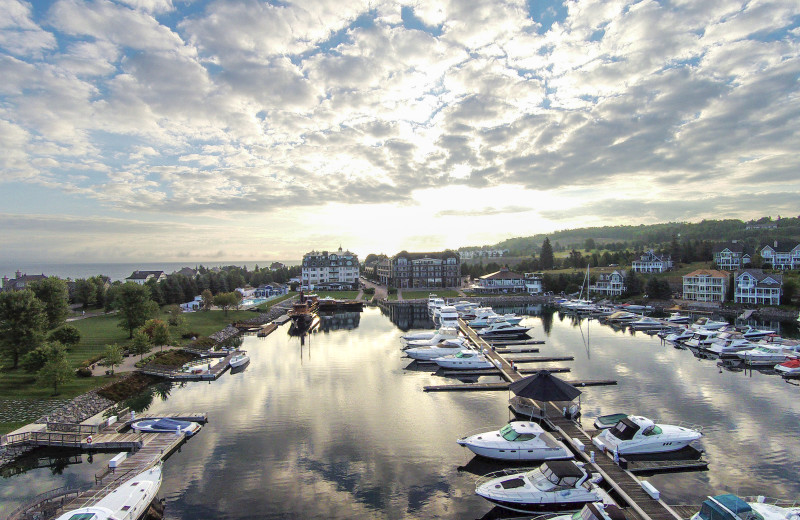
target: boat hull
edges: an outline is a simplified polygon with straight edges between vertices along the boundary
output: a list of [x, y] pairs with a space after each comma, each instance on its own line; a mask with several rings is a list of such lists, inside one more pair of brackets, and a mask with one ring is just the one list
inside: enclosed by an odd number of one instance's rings
[[478, 492], [478, 495], [499, 506], [513, 511], [525, 513], [539, 513], [555, 511], [561, 511], [576, 510], [591, 502], [595, 502], [601, 500], [598, 494], [587, 495], [577, 500], [571, 501], [563, 501], [555, 502], [554, 500], [538, 502], [518, 502], [489, 495]]
[[497, 460], [513, 460], [536, 461], [559, 460], [567, 460], [575, 457], [565, 449], [540, 448], [528, 449], [514, 449], [512, 450], [479, 446], [469, 443], [458, 443], [466, 447], [479, 456], [490, 459]]

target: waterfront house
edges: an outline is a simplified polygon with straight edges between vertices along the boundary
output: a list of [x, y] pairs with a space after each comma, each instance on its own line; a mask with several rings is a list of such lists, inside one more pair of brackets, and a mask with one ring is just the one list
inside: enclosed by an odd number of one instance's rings
[[624, 270], [616, 270], [606, 273], [600, 273], [595, 284], [589, 286], [589, 292], [609, 296], [620, 296], [626, 291], [626, 286], [627, 272]]
[[474, 292], [479, 294], [498, 293], [518, 293], [526, 291], [526, 279], [522, 274], [511, 271], [507, 267], [503, 267], [498, 271], [479, 277], [476, 281], [470, 288]]
[[730, 242], [718, 244], [714, 246], [713, 253], [713, 259], [718, 269], [729, 271], [733, 271], [741, 269], [745, 266], [750, 264], [751, 258], [749, 254], [745, 253], [743, 244], [739, 243], [736, 239]]
[[202, 307], [202, 296], [196, 296], [192, 301], [180, 304], [181, 309], [185, 312], [192, 312], [200, 310]]
[[738, 303], [747, 303], [773, 305], [779, 305], [780, 301], [782, 284], [782, 275], [764, 273], [762, 269], [747, 269], [745, 270], [737, 271], [734, 276], [735, 283], [734, 294], [734, 301]]
[[357, 255], [349, 251], [343, 251], [340, 246], [338, 251], [332, 252], [324, 251], [320, 252], [314, 251], [307, 253], [303, 256], [301, 271], [301, 289], [306, 290], [357, 290], [359, 277], [359, 263]]
[[175, 274], [179, 274], [186, 277], [186, 278], [193, 279], [198, 275], [198, 271], [199, 270], [188, 267], [184, 267], [179, 270], [172, 273]]
[[539, 273], [525, 273], [524, 276], [525, 290], [530, 294], [540, 294], [544, 291], [543, 280], [543, 273], [537, 272]]
[[381, 284], [398, 288], [431, 288], [460, 287], [461, 266], [460, 256], [456, 251], [447, 250], [442, 252], [411, 253], [404, 251], [390, 258], [379, 263], [377, 267], [378, 275]]
[[167, 276], [163, 271], [146, 271], [138, 270], [133, 272], [131, 276], [128, 277], [124, 280], [127, 282], [131, 282], [143, 285], [152, 279], [158, 282], [166, 280]]
[[30, 283], [48, 278], [44, 274], [36, 275], [29, 275], [21, 273], [18, 269], [15, 274], [17, 276], [13, 279], [9, 279], [6, 275], [2, 278], [2, 291], [21, 291], [29, 288]]
[[727, 293], [728, 287], [729, 274], [718, 270], [700, 269], [683, 276], [683, 299], [702, 302], [724, 302]]
[[759, 251], [764, 264], [778, 270], [787, 270], [800, 269], [800, 243], [795, 241], [781, 240], [775, 240], [772, 244], [766, 245]]
[[633, 261], [631, 269], [636, 272], [643, 273], [660, 273], [672, 269], [673, 263], [670, 255], [658, 255], [651, 249], [640, 257], [640, 259]]
[[260, 285], [259, 287], [255, 289], [253, 296], [257, 298], [268, 298], [285, 294], [288, 294], [289, 290], [289, 285], [281, 284], [274, 282], [269, 283]]

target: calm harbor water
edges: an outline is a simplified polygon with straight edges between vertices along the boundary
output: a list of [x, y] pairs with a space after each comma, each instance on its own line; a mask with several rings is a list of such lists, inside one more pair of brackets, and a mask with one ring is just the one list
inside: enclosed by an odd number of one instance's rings
[[[328, 518], [480, 518], [493, 516], [493, 506], [474, 494], [475, 473], [502, 467], [480, 462], [454, 440], [475, 428], [499, 426], [509, 420], [508, 392], [423, 393], [424, 385], [457, 382], [439, 377], [401, 356], [398, 326], [378, 309], [370, 307], [360, 314], [347, 313], [324, 319], [322, 329], [301, 342], [283, 326], [267, 338], [245, 337], [243, 345], [253, 360], [243, 373], [227, 374], [213, 383], [190, 383], [153, 395], [148, 412], [207, 411], [211, 421], [166, 462], [160, 496], [166, 499], [166, 519]], [[541, 355], [575, 355], [575, 361], [549, 364], [573, 369], [564, 379], [617, 379], [618, 386], [586, 388], [581, 399], [586, 427], [596, 415], [626, 411], [668, 421], [685, 421], [705, 425], [702, 444], [711, 468], [706, 472], [664, 474], [647, 478], [670, 504], [699, 504], [707, 495], [726, 492], [800, 499], [800, 389], [771, 374], [720, 369], [715, 361], [695, 357], [691, 352], [662, 344], [658, 337], [628, 332], [548, 312], [526, 319], [535, 338], [545, 340]], [[59, 462], [56, 468], [33, 468], [49, 462], [43, 454], [36, 454], [21, 473], [5, 472], [0, 480], [0, 515], [41, 492], [60, 486], [89, 482], [112, 455], [95, 455], [91, 464], [83, 454]], [[405, 329], [424, 325], [424, 313], [402, 312], [391, 317]]]

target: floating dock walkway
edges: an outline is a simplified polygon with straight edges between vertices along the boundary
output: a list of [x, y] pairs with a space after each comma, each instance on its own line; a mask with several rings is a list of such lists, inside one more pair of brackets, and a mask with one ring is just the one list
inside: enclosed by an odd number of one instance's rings
[[237, 351], [230, 351], [220, 361], [213, 365], [209, 362], [209, 368], [196, 373], [191, 373], [171, 367], [155, 365], [155, 366], [148, 365], [139, 370], [141, 373], [154, 376], [161, 377], [174, 381], [213, 381], [219, 378], [229, 367], [229, 363], [232, 357], [241, 352]]

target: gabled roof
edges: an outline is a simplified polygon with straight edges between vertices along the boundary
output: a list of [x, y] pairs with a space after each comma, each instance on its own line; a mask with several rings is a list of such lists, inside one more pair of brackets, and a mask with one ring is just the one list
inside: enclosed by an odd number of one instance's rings
[[737, 280], [744, 275], [748, 274], [756, 280], [759, 286], [769, 286], [777, 284], [782, 285], [782, 275], [768, 273], [764, 273], [762, 269], [746, 269], [734, 272]]
[[709, 276], [715, 278], [728, 278], [728, 273], [722, 271], [707, 269], [699, 269], [687, 274], [682, 277], [685, 278], [690, 277], [705, 276]]
[[769, 248], [777, 252], [789, 252], [791, 251], [800, 245], [797, 241], [787, 240], [778, 240], [764, 245], [761, 249], [762, 252], [765, 248]]
[[480, 280], [484, 280], [513, 279], [522, 279], [525, 277], [521, 274], [516, 272], [511, 271], [507, 268], [502, 268], [501, 270], [479, 277]]
[[136, 279], [146, 279], [151, 275], [158, 278], [163, 274], [163, 271], [143, 271], [134, 271], [131, 276], [125, 278], [131, 280]]
[[744, 247], [742, 243], [724, 242], [719, 244], [715, 244], [713, 251], [715, 253], [723, 252], [726, 249], [734, 253], [741, 253], [744, 251]]

